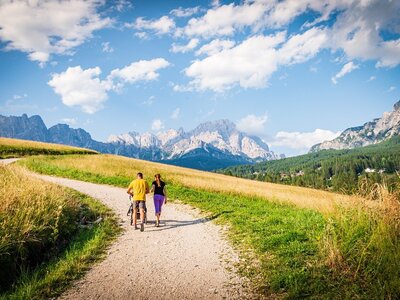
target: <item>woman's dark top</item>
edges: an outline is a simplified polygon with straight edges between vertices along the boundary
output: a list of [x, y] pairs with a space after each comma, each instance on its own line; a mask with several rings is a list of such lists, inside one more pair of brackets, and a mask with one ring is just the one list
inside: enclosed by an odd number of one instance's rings
[[166, 184], [164, 183], [166, 182], [160, 181], [160, 188], [155, 180], [154, 182], [153, 180], [152, 185], [156, 186], [155, 187], [154, 190], [154, 194], [161, 195], [165, 196], [164, 195], [164, 188]]

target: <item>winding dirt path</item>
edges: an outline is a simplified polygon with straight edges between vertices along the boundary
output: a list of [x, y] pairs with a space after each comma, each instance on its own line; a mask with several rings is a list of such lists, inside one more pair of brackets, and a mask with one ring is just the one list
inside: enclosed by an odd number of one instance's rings
[[107, 257], [103, 261], [96, 265], [80, 280], [75, 283], [72, 288], [62, 295], [60, 299], [237, 299], [250, 298], [245, 291], [245, 281], [232, 272], [228, 270], [238, 258], [234, 251], [223, 238], [223, 232], [219, 227], [200, 216], [197, 210], [185, 205], [171, 204], [164, 205], [161, 226], [157, 228], [154, 225], [154, 207], [150, 197], [147, 202], [149, 222], [143, 233], [129, 225], [129, 220], [126, 214], [129, 205], [129, 201], [125, 189], [50, 176], [36, 175], [44, 180], [72, 188], [99, 200], [114, 210], [120, 218], [124, 231], [109, 249]]

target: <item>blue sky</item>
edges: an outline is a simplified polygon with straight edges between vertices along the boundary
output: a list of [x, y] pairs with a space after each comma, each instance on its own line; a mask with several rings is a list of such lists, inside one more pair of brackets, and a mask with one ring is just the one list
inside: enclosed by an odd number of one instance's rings
[[40, 114], [48, 126], [61, 122], [86, 129], [96, 139], [105, 141], [109, 135], [135, 131], [141, 132], [183, 127], [188, 131], [202, 122], [225, 118], [234, 121], [240, 130], [262, 137], [274, 151], [291, 155], [305, 153], [312, 144], [334, 137], [345, 128], [362, 124], [392, 109], [392, 105], [400, 98], [400, 2], [381, 0], [316, 1], [310, 0], [288, 1], [271, 0], [238, 2], [210, 1], [2, 1], [0, 5], [0, 113], [4, 115]]

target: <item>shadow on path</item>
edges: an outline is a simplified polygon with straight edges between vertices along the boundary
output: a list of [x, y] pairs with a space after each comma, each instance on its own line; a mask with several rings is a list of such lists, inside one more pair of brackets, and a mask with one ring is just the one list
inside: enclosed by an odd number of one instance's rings
[[[224, 214], [228, 214], [234, 212], [232, 211], [222, 211], [222, 212], [210, 216], [197, 219], [188, 221], [182, 220], [183, 221], [177, 220], [161, 220], [161, 226], [156, 229], [151, 230], [153, 231], [160, 231], [172, 229], [180, 227], [194, 225], [211, 221], [218, 218], [219, 217]], [[149, 221], [149, 223], [153, 223], [155, 222]]]

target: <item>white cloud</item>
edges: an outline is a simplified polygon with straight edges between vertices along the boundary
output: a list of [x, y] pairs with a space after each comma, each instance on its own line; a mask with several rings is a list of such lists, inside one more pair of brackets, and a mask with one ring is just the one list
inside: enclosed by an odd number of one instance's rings
[[326, 33], [324, 29], [316, 28], [312, 28], [307, 31], [303, 33], [294, 35], [290, 37], [286, 43], [279, 50], [279, 59], [281, 64], [286, 64], [288, 65], [297, 63], [301, 63], [308, 60], [316, 55], [319, 51], [325, 44], [328, 38]]
[[199, 12], [201, 7], [197, 6], [196, 7], [186, 8], [179, 7], [179, 8], [171, 10], [170, 13], [171, 14], [177, 17], [189, 17]]
[[[319, 1], [313, 0], [283, 1], [265, 0], [245, 1], [241, 4], [230, 4], [212, 7], [201, 17], [193, 18], [179, 31], [188, 36], [197, 36], [207, 38], [218, 36], [231, 36], [239, 32], [246, 30], [256, 33], [264, 29], [272, 29], [281, 28], [288, 25], [298, 16], [308, 11], [316, 14], [315, 19], [302, 25], [302, 29], [309, 28], [308, 35], [302, 33], [295, 36], [287, 45], [289, 56], [295, 62], [301, 62], [306, 60], [321, 48], [329, 48], [334, 51], [339, 50], [344, 52], [347, 61], [355, 59], [360, 60], [377, 60], [376, 67], [394, 67], [400, 64], [400, 18], [400, 1], [357, 0], [337, 1], [325, 0]], [[392, 37], [382, 37], [382, 31], [393, 33]], [[290, 51], [296, 52], [298, 57], [290, 55]], [[333, 20], [328, 24], [324, 21]]]
[[164, 127], [164, 126], [163, 122], [159, 119], [155, 119], [155, 121], [154, 119], [151, 125], [151, 129], [154, 131], [159, 131], [163, 129]]
[[112, 21], [110, 18], [100, 16], [97, 12], [98, 7], [103, 5], [104, 1], [91, 0], [85, 1], [10, 1], [5, 0], [0, 2], [0, 40], [6, 44], [6, 50], [19, 50], [27, 53], [30, 60], [39, 62], [43, 66], [49, 59], [51, 54], [71, 54], [73, 49], [80, 45], [90, 38], [95, 31], [111, 25]]
[[265, 124], [267, 120], [268, 119], [266, 113], [265, 115], [257, 116], [253, 114], [248, 115], [237, 122], [237, 129], [241, 131], [245, 132], [249, 134], [258, 135], [263, 134], [265, 130]]
[[257, 23], [261, 21], [268, 6], [266, 2], [262, 1], [256, 1], [252, 2], [246, 2], [242, 5], [236, 5], [232, 3], [227, 5], [216, 6], [208, 10], [202, 17], [190, 19], [183, 31], [187, 36], [199, 36], [208, 37], [215, 36], [234, 35], [235, 30], [250, 26], [256, 26]]
[[173, 43], [170, 51], [174, 53], [185, 53], [190, 51], [197, 47], [199, 43], [199, 39], [195, 38], [193, 38], [185, 45], [180, 45]]
[[207, 57], [202, 60], [195, 60], [185, 71], [185, 75], [194, 79], [188, 84], [200, 90], [210, 89], [219, 92], [232, 87], [237, 84], [245, 88], [257, 88], [264, 87], [269, 76], [277, 70], [279, 58], [275, 47], [285, 41], [285, 33], [280, 32], [274, 35], [266, 36], [259, 35], [251, 37], [235, 47], [217, 53]]
[[232, 48], [235, 44], [235, 42], [231, 40], [225, 40], [215, 39], [209, 43], [202, 46], [196, 53], [197, 56], [202, 55], [204, 54], [208, 56], [213, 55], [224, 50]]
[[133, 23], [127, 23], [126, 22], [125, 27], [130, 28], [134, 28], [140, 31], [143, 31], [147, 30], [152, 31], [159, 35], [164, 34], [170, 33], [175, 27], [175, 24], [174, 20], [167, 16], [164, 16], [159, 19], [155, 20], [147, 20], [142, 17], [137, 18], [135, 22]]
[[366, 81], [368, 82], [372, 81], [376, 79], [376, 76], [372, 76]]
[[65, 122], [65, 123], [70, 125], [73, 126], [71, 125], [76, 125], [77, 123], [77, 119], [75, 118], [64, 118], [60, 120], [64, 122]]
[[393, 67], [400, 64], [400, 39], [384, 40], [380, 35], [382, 31], [387, 30], [398, 35], [400, 32], [400, 1], [363, 1], [363, 3], [355, 5], [348, 4], [345, 10], [338, 17], [331, 30], [330, 36], [331, 48], [335, 50], [339, 49], [344, 51], [349, 59], [374, 60], [378, 60], [376, 67]]
[[98, 78], [102, 71], [99, 67], [91, 68], [84, 70], [79, 66], [75, 67], [69, 67], [66, 71], [59, 74], [53, 74], [51, 79], [48, 83], [54, 90], [54, 92], [61, 96], [62, 102], [67, 106], [79, 106], [86, 113], [92, 114], [103, 108], [103, 103], [108, 99], [107, 91], [111, 89], [110, 84], [106, 81], [102, 81]]
[[171, 119], [178, 119], [178, 118], [180, 114], [180, 109], [179, 107], [177, 108], [173, 111], [171, 115]]
[[391, 92], [397, 89], [396, 88], [395, 86], [390, 86], [388, 90], [388, 92]]
[[359, 68], [360, 67], [352, 62], [348, 62], [348, 63], [344, 65], [340, 71], [334, 76], [331, 79], [334, 84], [337, 84], [337, 80], [342, 77], [351, 72], [354, 70]]
[[169, 65], [167, 61], [161, 58], [157, 58], [149, 61], [143, 60], [133, 63], [121, 69], [113, 69], [104, 81], [100, 79], [101, 69], [97, 67], [84, 70], [80, 66], [70, 67], [64, 72], [57, 74], [52, 74], [52, 78], [48, 83], [53, 89], [56, 94], [60, 95], [63, 103], [68, 106], [79, 106], [85, 113], [93, 114], [104, 107], [104, 103], [108, 97], [107, 93], [111, 90], [118, 90], [128, 83], [132, 84], [138, 81], [149, 81], [157, 79], [159, 75], [156, 71]]
[[205, 59], [193, 61], [191, 65], [184, 70], [186, 76], [192, 78], [188, 86], [193, 89], [202, 90], [209, 89], [218, 92], [220, 92], [238, 85], [243, 88], [261, 88], [267, 86], [269, 77], [281, 66], [301, 63], [314, 57], [321, 49], [325, 47], [328, 37], [325, 29], [317, 28], [312, 28], [302, 33], [291, 36], [287, 39], [285, 30], [268, 36], [260, 35], [252, 36], [234, 47], [233, 42], [227, 41], [215, 40], [199, 49], [195, 54], [209, 54]]
[[114, 81], [118, 79], [122, 80], [125, 83], [133, 83], [137, 81], [148, 81], [157, 79], [159, 76], [158, 70], [169, 66], [171, 64], [163, 58], [158, 58], [150, 60], [142, 60], [133, 63], [121, 69], [113, 69], [107, 79]]
[[268, 143], [272, 146], [281, 147], [286, 147], [294, 149], [309, 149], [314, 145], [322, 142], [331, 140], [335, 138], [340, 135], [341, 131], [335, 132], [328, 130], [316, 129], [312, 132], [289, 132], [281, 131], [276, 134], [274, 141]]
[[102, 45], [102, 51], [107, 53], [111, 53], [115, 50], [110, 46], [110, 43], [108, 42], [103, 42]]

